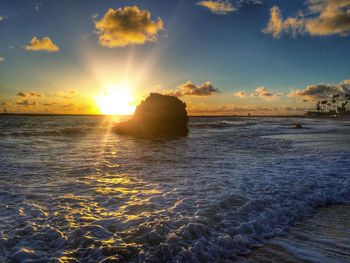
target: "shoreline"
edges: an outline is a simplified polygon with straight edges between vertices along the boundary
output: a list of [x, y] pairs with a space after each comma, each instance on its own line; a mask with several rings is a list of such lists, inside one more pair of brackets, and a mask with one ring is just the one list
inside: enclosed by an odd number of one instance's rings
[[[188, 117], [193, 118], [297, 118], [304, 119], [327, 120], [350, 120], [350, 116], [340, 116], [334, 117], [328, 116], [316, 117], [312, 117], [304, 115], [253, 115], [249, 116], [245, 115], [188, 115]], [[34, 117], [89, 117], [132, 117], [132, 115], [118, 115], [96, 114], [56, 114], [34, 113], [0, 113], [0, 117], [5, 116], [11, 116]]]
[[269, 239], [265, 245], [254, 250], [244, 258], [249, 262], [280, 262], [285, 261], [291, 263], [296, 263], [308, 261], [313, 262], [342, 262], [350, 260], [349, 245], [345, 243], [350, 237], [350, 233], [349, 229], [350, 223], [350, 204], [337, 203], [339, 204], [330, 204], [315, 208], [314, 212], [308, 217], [290, 227], [290, 230], [284, 235]]

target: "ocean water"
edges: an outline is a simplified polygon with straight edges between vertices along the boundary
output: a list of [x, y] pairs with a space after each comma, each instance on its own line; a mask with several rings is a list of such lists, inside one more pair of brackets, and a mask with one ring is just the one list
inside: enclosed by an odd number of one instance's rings
[[[321, 209], [341, 204], [341, 212], [350, 208], [350, 121], [282, 118], [190, 118], [188, 137], [169, 139], [139, 139], [114, 134], [110, 129], [118, 119], [110, 117], [18, 116], [0, 116], [0, 262], [248, 262], [254, 262], [262, 258], [283, 258], [287, 263], [290, 250], [296, 262], [320, 262], [326, 258], [328, 262], [349, 262], [350, 244], [346, 238], [336, 238], [329, 234], [327, 244], [332, 244], [333, 252], [329, 253], [325, 242], [315, 250], [301, 249], [312, 245], [312, 230], [299, 230], [310, 238], [296, 238], [292, 234], [299, 232], [298, 227]], [[350, 231], [346, 214], [337, 213], [336, 223], [339, 233]], [[252, 256], [264, 245], [271, 246], [271, 242], [283, 243], [289, 252], [285, 254], [280, 247]], [[296, 122], [303, 123], [304, 129], [293, 129]], [[329, 219], [329, 225], [334, 221]]]

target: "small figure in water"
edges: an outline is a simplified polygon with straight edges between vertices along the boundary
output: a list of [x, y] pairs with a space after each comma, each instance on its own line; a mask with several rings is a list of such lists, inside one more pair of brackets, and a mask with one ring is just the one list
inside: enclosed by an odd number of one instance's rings
[[304, 127], [299, 123], [298, 122], [295, 126], [296, 129], [301, 129]]

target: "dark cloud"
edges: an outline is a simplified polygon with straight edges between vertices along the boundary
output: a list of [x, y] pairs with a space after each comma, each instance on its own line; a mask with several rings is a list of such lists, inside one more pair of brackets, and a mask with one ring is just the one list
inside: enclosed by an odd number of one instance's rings
[[44, 103], [41, 105], [46, 106], [53, 106], [57, 104], [58, 103], [52, 102], [48, 102], [50, 103]]
[[179, 90], [168, 92], [167, 95], [170, 95], [178, 97], [185, 96], [209, 96], [213, 94], [214, 93], [220, 93], [219, 89], [213, 87], [213, 85], [208, 81], [199, 86], [190, 81], [187, 82], [179, 86]]
[[341, 96], [343, 96], [350, 93], [350, 80], [345, 80], [338, 84], [320, 84], [310, 85], [302, 89], [295, 90], [288, 94], [288, 97], [294, 98], [298, 98], [304, 101], [311, 101], [331, 98], [334, 94], [338, 94]]
[[31, 91], [29, 92], [18, 92], [17, 95], [18, 97], [29, 98], [44, 98], [44, 95], [43, 94], [38, 92]]
[[27, 97], [27, 94], [23, 92], [19, 92], [17, 95], [17, 96], [22, 97]]
[[216, 88], [214, 88], [212, 84], [208, 81], [199, 86], [190, 81], [188, 81], [188, 82], [180, 86], [180, 90], [181, 89], [183, 95], [196, 96], [209, 96], [213, 94], [214, 93], [219, 93], [220, 91]]
[[33, 106], [37, 105], [37, 101], [31, 101], [27, 99], [23, 100], [21, 100], [16, 102], [16, 105], [21, 106], [26, 106], [24, 107]]

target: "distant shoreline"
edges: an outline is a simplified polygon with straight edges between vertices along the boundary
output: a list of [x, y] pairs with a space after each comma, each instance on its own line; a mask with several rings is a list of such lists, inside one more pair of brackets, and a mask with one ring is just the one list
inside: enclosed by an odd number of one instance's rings
[[[215, 117], [222, 118], [293, 118], [316, 119], [331, 119], [335, 120], [339, 119], [342, 120], [346, 119], [350, 119], [350, 117], [348, 116], [340, 116], [336, 117], [326, 116], [319, 117], [302, 115], [249, 115], [251, 116], [243, 115], [189, 115], [189, 117], [194, 118], [211, 118]], [[55, 116], [70, 117], [68, 116], [77, 117], [104, 117], [108, 116], [123, 117], [131, 117], [131, 115], [116, 115], [94, 114], [56, 114], [34, 113], [0, 113], [0, 117], [3, 116], [15, 116], [36, 117]]]
[[[124, 117], [133, 116], [131, 115], [116, 115], [96, 114], [55, 114], [35, 113], [0, 113], [0, 116], [70, 116], [85, 117], [83, 116], [90, 117], [88, 116], [95, 117], [102, 117], [109, 116]], [[248, 118], [253, 117], [278, 117], [297, 118], [306, 118], [306, 116], [304, 115], [249, 115], [251, 116], [243, 115], [187, 115], [190, 117], [210, 118], [213, 117], [244, 117]]]

